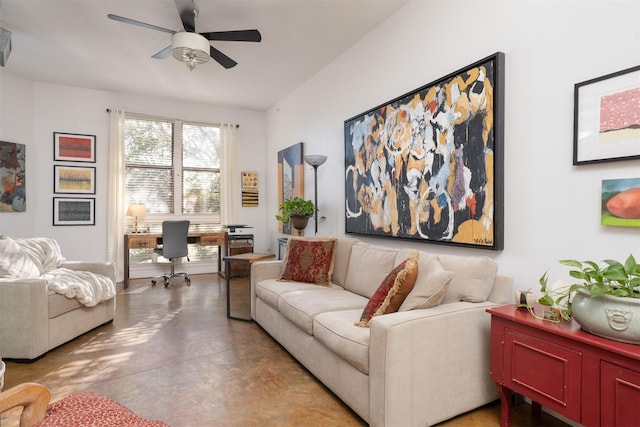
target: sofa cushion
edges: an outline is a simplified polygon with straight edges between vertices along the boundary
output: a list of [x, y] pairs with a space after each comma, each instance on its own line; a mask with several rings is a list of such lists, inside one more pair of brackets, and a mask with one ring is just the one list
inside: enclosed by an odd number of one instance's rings
[[319, 240], [311, 240], [300, 238], [290, 238], [288, 242], [286, 258], [280, 280], [313, 283], [326, 286], [330, 285], [334, 262], [336, 239], [334, 238]]
[[399, 250], [360, 243], [355, 243], [352, 248], [349, 265], [345, 283], [345, 289], [349, 290], [365, 297], [370, 298], [375, 292], [380, 284], [393, 268], [396, 255]]
[[50, 290], [48, 292], [48, 318], [51, 319], [63, 314], [81, 307], [83, 307], [77, 299], [73, 298], [68, 298], [63, 295], [54, 292]]
[[443, 299], [449, 283], [454, 275], [454, 273], [444, 269], [437, 256], [421, 252], [418, 263], [418, 275], [414, 286], [409, 294], [400, 307], [398, 311], [405, 311], [415, 309], [429, 308], [440, 304]]
[[[312, 291], [326, 290], [327, 287], [318, 286], [314, 284], [301, 282], [287, 282], [279, 281], [276, 279], [267, 279], [257, 283], [255, 288], [256, 296], [273, 308], [277, 310], [278, 308], [278, 302], [280, 295], [294, 291], [307, 290]], [[333, 284], [329, 288], [341, 289], [343, 288]]]
[[318, 314], [314, 319], [313, 329], [315, 338], [336, 354], [363, 373], [368, 374], [369, 368], [369, 355], [370, 329], [357, 327], [353, 324], [360, 318], [361, 311], [356, 309]]
[[0, 236], [0, 277], [11, 278], [33, 279], [40, 277], [40, 271], [29, 255], [24, 252], [19, 244], [13, 239], [7, 236]]
[[281, 314], [290, 321], [308, 334], [313, 336], [313, 321], [316, 315], [326, 312], [353, 309], [361, 309], [367, 304], [367, 299], [338, 287], [334, 289], [308, 290], [293, 291], [281, 294], [278, 303], [278, 309]]
[[357, 326], [368, 327], [370, 319], [375, 316], [396, 312], [412, 289], [415, 283], [418, 272], [418, 264], [419, 254], [416, 250], [412, 255], [392, 270], [385, 278], [369, 301], [363, 311]]
[[458, 256], [452, 255], [440, 255], [439, 258], [444, 268], [455, 273], [448, 286], [443, 299], [442, 303], [447, 303], [455, 301], [482, 302], [486, 301], [490, 294], [494, 284], [498, 268], [497, 263], [488, 257]]
[[[353, 245], [359, 242], [357, 239], [346, 237], [338, 237], [335, 250], [334, 263], [334, 267], [332, 277], [332, 282], [343, 287], [345, 286], [346, 278], [349, 266], [349, 263]], [[317, 234], [315, 238], [330, 238], [331, 236], [321, 234]]]

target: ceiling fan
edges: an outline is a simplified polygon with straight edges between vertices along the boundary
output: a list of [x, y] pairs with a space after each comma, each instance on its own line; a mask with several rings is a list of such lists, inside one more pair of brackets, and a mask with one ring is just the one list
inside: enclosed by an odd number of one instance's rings
[[196, 33], [195, 28], [195, 21], [198, 13], [193, 0], [174, 0], [185, 31], [176, 31], [112, 14], [107, 15], [109, 19], [143, 27], [172, 34], [171, 45], [151, 56], [156, 59], [164, 59], [171, 55], [178, 60], [185, 63], [191, 71], [196, 65], [206, 63], [211, 57], [227, 69], [234, 67], [238, 63], [217, 49], [210, 45], [209, 41], [231, 41], [260, 42], [262, 37], [258, 29]]

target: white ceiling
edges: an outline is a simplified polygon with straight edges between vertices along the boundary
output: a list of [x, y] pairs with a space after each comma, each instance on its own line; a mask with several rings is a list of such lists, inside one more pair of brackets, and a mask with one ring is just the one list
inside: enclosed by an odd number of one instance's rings
[[12, 52], [4, 69], [8, 72], [34, 80], [101, 90], [156, 96], [190, 101], [266, 110], [320, 70], [402, 6], [407, 0], [194, 0], [199, 13], [196, 23], [196, 32], [220, 31], [257, 28], [262, 34], [262, 42], [212, 42], [213, 46], [239, 62], [235, 68], [225, 69], [213, 60], [190, 72], [186, 66], [171, 57], [164, 60], [151, 59], [152, 55], [168, 46], [171, 41], [171, 34], [109, 20], [106, 15], [111, 13], [177, 31], [181, 29], [181, 23], [174, 0], [0, 0], [0, 26], [12, 32]]

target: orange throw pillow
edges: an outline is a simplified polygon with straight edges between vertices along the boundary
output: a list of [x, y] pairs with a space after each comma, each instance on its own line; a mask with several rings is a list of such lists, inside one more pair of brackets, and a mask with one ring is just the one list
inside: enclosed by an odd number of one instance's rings
[[333, 272], [335, 248], [337, 244], [337, 239], [309, 240], [289, 238], [285, 264], [279, 280], [284, 281], [294, 281], [312, 283], [327, 286], [331, 285], [331, 277]]
[[418, 266], [419, 252], [415, 251], [411, 256], [396, 267], [387, 275], [370, 299], [361, 316], [360, 321], [355, 323], [356, 326], [364, 327], [368, 327], [372, 317], [390, 313], [397, 312], [402, 303], [413, 288], [418, 274]]

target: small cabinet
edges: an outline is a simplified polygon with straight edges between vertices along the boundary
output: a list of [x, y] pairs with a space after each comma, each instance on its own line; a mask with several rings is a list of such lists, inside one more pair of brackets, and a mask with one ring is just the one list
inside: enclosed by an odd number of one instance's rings
[[535, 318], [526, 310], [519, 310], [513, 305], [486, 309], [491, 315], [491, 347], [490, 376], [495, 381], [501, 397], [501, 427], [511, 426], [512, 391], [531, 399], [533, 412], [539, 412], [543, 406], [585, 426], [640, 426], [640, 412], [637, 407], [640, 400], [640, 346], [611, 340], [593, 335], [581, 329], [577, 323], [572, 321], [557, 323], [546, 322]]

